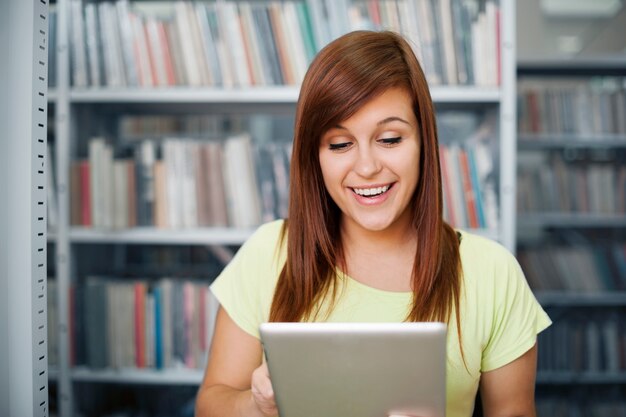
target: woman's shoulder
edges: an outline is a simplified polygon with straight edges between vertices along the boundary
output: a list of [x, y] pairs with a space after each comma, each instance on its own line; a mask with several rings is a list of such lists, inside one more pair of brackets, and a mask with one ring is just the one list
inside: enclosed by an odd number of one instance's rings
[[278, 219], [260, 225], [254, 232], [251, 239], [258, 239], [262, 240], [271, 239], [278, 239], [286, 222], [282, 219]]
[[485, 284], [491, 280], [492, 284], [496, 284], [502, 280], [519, 275], [521, 272], [518, 262], [513, 255], [508, 249], [498, 242], [480, 235], [464, 231], [460, 231], [460, 255], [465, 281], [476, 281]]
[[260, 225], [244, 243], [238, 252], [247, 257], [260, 258], [269, 258], [269, 255], [279, 255], [278, 258], [282, 258], [286, 241], [286, 234], [283, 240], [283, 229], [285, 226], [285, 220], [279, 219]]
[[457, 230], [457, 235], [459, 236], [460, 246], [460, 253], [462, 260], [465, 258], [478, 261], [482, 263], [489, 263], [506, 261], [510, 261], [513, 256], [510, 251], [497, 241], [491, 239], [478, 234], [473, 233], [462, 230]]

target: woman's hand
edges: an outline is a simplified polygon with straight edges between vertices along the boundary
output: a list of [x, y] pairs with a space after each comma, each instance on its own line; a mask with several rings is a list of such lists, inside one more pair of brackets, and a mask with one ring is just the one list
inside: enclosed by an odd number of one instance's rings
[[251, 392], [255, 403], [264, 416], [273, 417], [278, 415], [274, 394], [266, 362], [264, 361], [262, 365], [257, 368], [253, 372], [251, 382]]

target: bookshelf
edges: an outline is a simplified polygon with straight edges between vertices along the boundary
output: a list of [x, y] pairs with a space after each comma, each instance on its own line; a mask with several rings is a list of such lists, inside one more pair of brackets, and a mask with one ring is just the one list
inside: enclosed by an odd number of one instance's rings
[[[72, 166], [78, 159], [89, 159], [89, 146], [93, 137], [104, 136], [117, 159], [130, 157], [126, 150], [147, 136], [158, 141], [168, 137], [213, 140], [213, 134], [200, 131], [138, 134], [139, 139], [129, 138], [120, 128], [126, 118], [150, 117], [160, 119], [176, 118], [174, 124], [194, 124], [184, 117], [200, 118], [219, 115], [218, 125], [233, 128], [244, 126], [251, 134], [253, 142], [268, 143], [290, 137], [283, 120], [292, 121], [299, 90], [296, 82], [250, 85], [232, 68], [233, 79], [228, 87], [205, 82], [179, 82], [151, 87], [135, 85], [129, 79], [118, 85], [107, 85], [101, 74], [98, 85], [92, 85], [89, 55], [76, 59], [75, 16], [81, 13], [84, 18], [95, 9], [98, 14], [104, 2], [57, 0], [54, 6], [56, 31], [56, 82], [49, 102], [54, 108], [54, 145], [59, 219], [54, 238], [58, 325], [58, 365], [54, 373], [58, 396], [58, 415], [66, 417], [88, 413], [83, 396], [90, 390], [88, 398], [104, 386], [195, 386], [201, 381], [201, 371], [181, 368], [161, 369], [126, 367], [119, 369], [107, 367], [97, 369], [73, 362], [75, 337], [72, 333], [72, 291], [91, 276], [114, 274], [118, 281], [132, 281], [154, 273], [161, 265], [143, 270], [137, 264], [169, 257], [187, 260], [196, 249], [205, 249], [223, 264], [254, 230], [255, 226], [207, 225], [181, 228], [140, 226], [117, 229], [80, 225], [73, 221]], [[479, 82], [464, 82], [459, 74], [441, 73], [430, 60], [425, 69], [431, 78], [431, 93], [438, 112], [442, 114], [442, 143], [464, 149], [464, 141], [482, 126], [490, 127], [489, 136], [482, 139], [492, 167], [483, 186], [490, 186], [494, 194], [495, 222], [471, 227], [472, 231], [499, 241], [511, 250], [515, 249], [516, 236], [515, 217], [516, 100], [515, 91], [515, 29], [514, 0], [501, 0], [498, 5], [500, 48], [481, 52], [490, 57], [493, 68], [499, 67], [500, 77], [479, 77]], [[358, 0], [304, 0], [276, 2], [290, 12], [292, 7], [309, 9], [311, 16], [314, 39], [320, 45], [349, 28], [344, 13], [348, 6], [356, 5], [362, 19], [369, 13], [365, 4], [380, 6], [387, 14], [378, 19], [405, 16], [393, 20], [396, 29], [422, 18], [418, 12], [430, 9], [436, 3], [410, 0], [384, 0], [369, 2]], [[150, 22], [153, 16], [177, 19], [177, 8], [190, 7], [197, 12], [207, 5], [232, 16], [233, 11], [262, 8], [267, 2], [219, 0], [215, 2], [193, 2], [191, 6], [180, 6], [172, 2], [121, 2], [121, 10], [130, 10]], [[328, 29], [315, 13], [330, 13], [332, 25]], [[476, 26], [476, 38], [497, 39], [486, 35]], [[444, 46], [432, 44], [424, 48], [432, 53]], [[196, 269], [179, 264], [183, 275]], [[472, 57], [470, 53], [451, 58], [461, 61]], [[162, 269], [162, 275], [176, 268], [176, 263]], [[462, 2], [454, 0], [443, 4], [458, 6]], [[83, 27], [86, 40], [90, 32], [87, 24]], [[174, 255], [162, 255], [165, 249], [174, 251]], [[163, 159], [163, 149], [157, 148], [156, 154]], [[437, 28], [428, 27], [437, 35]], [[233, 5], [245, 5], [239, 9]]]
[[[539, 337], [540, 357], [537, 376], [538, 411], [568, 415], [576, 410], [603, 415], [618, 415], [625, 410], [626, 365], [622, 359], [624, 330], [622, 325], [626, 312], [626, 219], [624, 190], [626, 137], [626, 101], [624, 97], [626, 62], [623, 57], [522, 62], [518, 63], [519, 96], [518, 139], [518, 257], [540, 302], [552, 317], [555, 324]], [[528, 186], [531, 182], [537, 187], [535, 193], [545, 197], [540, 205], [528, 198]], [[590, 392], [605, 392], [594, 401], [589, 400]], [[549, 193], [557, 197], [550, 201]]]

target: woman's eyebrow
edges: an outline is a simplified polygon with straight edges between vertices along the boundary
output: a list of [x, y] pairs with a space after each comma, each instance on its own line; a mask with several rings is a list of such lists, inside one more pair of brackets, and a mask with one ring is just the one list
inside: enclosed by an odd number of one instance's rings
[[[390, 116], [378, 122], [377, 121], [377, 126], [379, 126], [395, 121], [399, 121], [406, 124], [410, 126], [411, 124], [407, 121], [406, 120], [396, 116]], [[337, 124], [332, 128], [344, 130], [348, 130], [347, 128], [339, 124]]]
[[382, 120], [377, 123], [378, 126], [395, 121], [399, 121], [404, 123], [408, 125], [410, 125], [411, 124], [407, 121], [399, 117], [395, 116], [390, 116], [392, 117], [388, 117]]

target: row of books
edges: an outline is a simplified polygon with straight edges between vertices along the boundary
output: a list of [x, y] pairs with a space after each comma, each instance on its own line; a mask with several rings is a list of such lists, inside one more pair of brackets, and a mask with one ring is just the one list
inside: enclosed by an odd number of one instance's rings
[[[144, 140], [135, 149], [134, 158], [113, 159], [114, 147], [102, 138], [90, 139], [88, 159], [73, 162], [71, 176], [71, 224], [106, 229], [120, 229], [138, 226], [155, 226], [161, 228], [186, 228], [215, 226], [252, 227], [258, 225], [264, 219], [269, 220], [277, 217], [270, 194], [263, 199], [265, 212], [262, 211], [252, 145], [249, 135], [243, 134], [229, 137], [223, 141], [201, 141], [178, 138], [168, 138], [159, 142]], [[287, 178], [286, 152], [281, 146], [272, 144], [267, 150], [275, 153], [275, 164], [265, 168], [281, 170], [283, 180]], [[271, 181], [270, 188], [261, 186], [268, 193], [273, 193], [275, 183]], [[287, 185], [280, 183], [282, 190], [287, 190]]]
[[551, 327], [539, 334], [538, 349], [538, 372], [546, 372], [564, 371], [583, 374], [588, 373], [618, 374], [626, 371], [626, 328], [623, 322], [623, 312], [614, 310], [595, 314], [579, 311], [575, 315], [562, 317], [554, 321]]
[[528, 77], [518, 79], [518, 131], [525, 134], [554, 134], [558, 135], [571, 134], [582, 135], [609, 134], [626, 135], [626, 77], [616, 77], [568, 78], [559, 77], [545, 79]]
[[538, 247], [519, 248], [517, 257], [530, 285], [535, 291], [550, 290], [562, 290], [580, 292], [626, 291], [626, 245], [616, 243], [610, 246], [594, 245], [545, 245]]
[[534, 157], [528, 154], [520, 157], [518, 167], [517, 187], [518, 191], [518, 211], [522, 213], [545, 212], [587, 213], [622, 215], [626, 214], [626, 166], [616, 152], [604, 161], [596, 161], [587, 159], [567, 158], [561, 153], [557, 152]]
[[[121, 114], [117, 119], [117, 135], [122, 142], [131, 143], [146, 139], [187, 136], [204, 138], [209, 137], [220, 137], [224, 131], [250, 131], [250, 117], [230, 114], [226, 115], [214, 114], [193, 114], [183, 115], [161, 114], [156, 115], [146, 114], [137, 115], [133, 114]], [[277, 116], [269, 117], [265, 115], [254, 115], [267, 123], [271, 123]], [[289, 119], [289, 125], [293, 127], [293, 120]]]
[[77, 87], [147, 87], [183, 85], [200, 86], [245, 87], [255, 85], [299, 84], [315, 53], [333, 39], [352, 30], [363, 29], [388, 29], [404, 34], [414, 47], [431, 84], [470, 84], [490, 86], [499, 84], [500, 74], [499, 53], [499, 6], [492, 0], [296, 0], [261, 2], [251, 1], [198, 3], [178, 1], [163, 3], [130, 2], [126, 0], [96, 3], [70, 0], [70, 48], [72, 83]]
[[[90, 139], [88, 159], [73, 161], [71, 171], [71, 224], [104, 229], [123, 229], [138, 226], [151, 226], [174, 229], [219, 226], [246, 228], [287, 216], [291, 144], [284, 142], [254, 143], [248, 134], [230, 136], [223, 141], [209, 140], [204, 141], [181, 138], [168, 138], [161, 141], [142, 140], [135, 149], [133, 158], [114, 158], [114, 147], [102, 138]], [[445, 216], [454, 227], [497, 229], [497, 202], [493, 182], [488, 178], [492, 171], [491, 153], [487, 147], [479, 142], [465, 148], [457, 144], [440, 147], [443, 177]]]
[[196, 281], [165, 278], [154, 281], [88, 276], [83, 284], [73, 287], [70, 296], [71, 360], [72, 366], [85, 365], [93, 369], [112, 368], [201, 368], [205, 366], [213, 332], [218, 303], [212, 295], [206, 283]]

